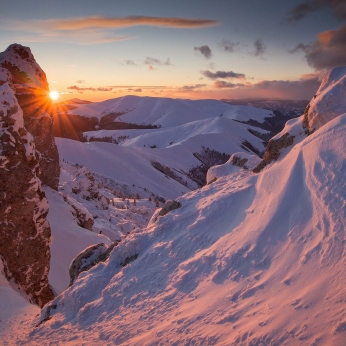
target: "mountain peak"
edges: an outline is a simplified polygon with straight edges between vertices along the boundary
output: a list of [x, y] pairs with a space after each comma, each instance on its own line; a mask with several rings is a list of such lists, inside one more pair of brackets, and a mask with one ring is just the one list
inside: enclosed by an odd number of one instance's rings
[[[11, 73], [12, 77], [12, 82], [15, 84], [20, 84], [20, 87], [16, 86], [17, 92], [25, 85], [25, 89], [29, 88], [32, 89], [43, 89], [48, 91], [49, 90], [47, 79], [45, 74], [36, 61], [29, 47], [26, 47], [19, 44], [11, 44], [4, 52], [0, 53], [0, 66], [6, 69]], [[21, 90], [22, 92], [25, 90]]]

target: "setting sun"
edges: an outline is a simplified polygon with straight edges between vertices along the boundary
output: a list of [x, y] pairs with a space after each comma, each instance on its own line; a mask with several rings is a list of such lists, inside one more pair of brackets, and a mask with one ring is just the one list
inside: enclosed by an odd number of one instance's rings
[[56, 91], [50, 91], [49, 95], [52, 100], [54, 101], [58, 99], [59, 97], [59, 93]]

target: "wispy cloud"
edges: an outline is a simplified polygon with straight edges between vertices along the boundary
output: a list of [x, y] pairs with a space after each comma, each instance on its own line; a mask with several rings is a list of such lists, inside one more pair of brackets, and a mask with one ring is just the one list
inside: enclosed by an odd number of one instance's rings
[[125, 65], [136, 66], [135, 62], [131, 60], [124, 60]]
[[263, 41], [262, 39], [257, 39], [254, 43], [254, 50], [253, 55], [258, 56], [262, 55], [264, 54], [266, 50], [266, 46]]
[[228, 40], [223, 40], [220, 45], [221, 49], [222, 50], [229, 53], [233, 53], [237, 50], [236, 49], [240, 44], [239, 42], [235, 42]]
[[85, 80], [77, 80], [76, 83], [80, 84], [85, 83]]
[[145, 61], [144, 62], [145, 65], [151, 65], [164, 66], [168, 66], [172, 65], [169, 58], [168, 57], [166, 61], [162, 61], [159, 59], [150, 57], [146, 57]]
[[45, 29], [61, 31], [70, 31], [90, 29], [113, 29], [137, 26], [151, 26], [172, 28], [195, 29], [220, 25], [221, 23], [215, 20], [207, 19], [195, 19], [183, 18], [161, 17], [138, 16], [118, 17], [92, 16], [90, 17], [84, 17], [62, 18], [43, 20], [34, 20], [22, 22], [21, 26], [25, 25], [35, 29]]
[[70, 90], [74, 90], [79, 92], [84, 91], [95, 91], [93, 92], [100, 91], [106, 92], [108, 91], [112, 91], [113, 88], [111, 87], [100, 87], [96, 88], [92, 87], [78, 87], [77, 85], [73, 85], [66, 88], [66, 89]]
[[200, 54], [202, 54], [206, 59], [210, 59], [212, 56], [212, 52], [209, 46], [208, 45], [204, 45], [199, 47], [194, 47], [194, 50], [200, 52]]
[[2, 19], [0, 23], [0, 28], [26, 32], [26, 34], [21, 34], [17, 39], [24, 42], [63, 42], [74, 43], [83, 45], [111, 43], [135, 38], [134, 36], [128, 35], [114, 35], [113, 31], [117, 29], [138, 26], [146, 26], [161, 27], [176, 29], [198, 29], [220, 25], [221, 23], [215, 20], [209, 19], [195, 19], [183, 18], [138, 16], [120, 17], [90, 16], [92, 17], [59, 18], [46, 20], [35, 20], [19, 21]]
[[179, 88], [178, 88], [177, 92], [182, 93], [188, 92], [192, 92], [196, 89], [202, 88], [206, 86], [206, 84], [196, 84], [192, 85], [185, 85]]
[[245, 74], [241, 73], [237, 73], [232, 71], [220, 71], [212, 72], [208, 70], [203, 70], [205, 71], [201, 71], [202, 75], [210, 79], [215, 80], [220, 78], [227, 79], [244, 79], [246, 78]]
[[291, 53], [294, 53], [300, 50], [305, 53], [305, 57], [309, 65], [317, 70], [326, 69], [344, 65], [346, 65], [346, 23], [337, 30], [330, 30], [322, 32], [318, 36], [318, 40], [310, 44], [306, 45], [301, 43], [297, 45], [294, 49], [290, 50]]
[[213, 84], [214, 88], [231, 88], [242, 87], [246, 85], [242, 83], [234, 83], [223, 81], [215, 81]]
[[225, 90], [229, 89], [229, 97], [240, 98], [258, 97], [290, 99], [308, 99], [312, 97], [318, 88], [320, 83], [319, 78], [319, 73], [314, 74], [309, 74], [303, 75], [297, 80], [263, 80], [256, 83], [231, 83], [224, 81], [215, 81], [212, 86], [216, 89], [221, 89]]
[[303, 19], [312, 13], [316, 11], [322, 10], [326, 8], [330, 8], [335, 17], [342, 20], [346, 19], [346, 4], [345, 0], [312, 0], [310, 1], [306, 1], [302, 2], [297, 5], [290, 11], [289, 11], [285, 17], [285, 21], [290, 23], [299, 21]]

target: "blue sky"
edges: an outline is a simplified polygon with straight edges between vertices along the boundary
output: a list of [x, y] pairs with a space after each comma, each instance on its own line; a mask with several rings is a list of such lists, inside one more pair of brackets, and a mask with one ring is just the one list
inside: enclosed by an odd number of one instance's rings
[[5, 50], [9, 44], [16, 42], [30, 47], [36, 59], [46, 73], [51, 89], [57, 90], [63, 99], [77, 97], [92, 100], [101, 100], [130, 94], [184, 98], [234, 98], [257, 97], [302, 99], [311, 97], [318, 85], [318, 78], [325, 69], [345, 63], [342, 52], [345, 47], [344, 28], [346, 7], [341, 0], [278, 1], [274, 0], [191, 0], [187, 1], [125, 0], [44, 1], [40, 0], [21, 1], [13, 0], [2, 5], [0, 16], [0, 51]]

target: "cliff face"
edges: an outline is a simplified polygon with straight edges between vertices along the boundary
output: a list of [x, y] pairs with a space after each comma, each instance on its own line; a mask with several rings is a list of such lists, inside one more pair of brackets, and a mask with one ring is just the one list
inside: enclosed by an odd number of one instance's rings
[[7, 279], [15, 284], [28, 295], [31, 301], [42, 306], [54, 297], [48, 283], [48, 276], [50, 256], [49, 245], [51, 236], [49, 224], [46, 219], [48, 211], [48, 204], [37, 175], [39, 171], [39, 156], [36, 151], [33, 136], [24, 128], [23, 113], [10, 86], [6, 83], [0, 87], [0, 256], [3, 262], [5, 275]]
[[0, 53], [0, 66], [7, 70], [10, 74], [12, 78], [13, 88], [16, 97], [23, 112], [24, 124], [27, 131], [33, 135], [36, 149], [40, 156], [39, 164], [40, 168], [39, 177], [44, 185], [48, 185], [57, 191], [60, 172], [58, 153], [53, 134], [53, 117], [50, 111], [51, 103], [48, 96], [49, 90], [46, 75], [37, 63], [29, 48], [17, 44], [13, 44], [8, 47], [5, 52]]
[[4, 273], [9, 282], [17, 288], [33, 302], [41, 307], [55, 297], [48, 283], [48, 276], [50, 261], [50, 249], [51, 233], [49, 224], [46, 218], [48, 211], [48, 203], [41, 185], [41, 181], [51, 187], [57, 189], [60, 170], [57, 150], [52, 133], [52, 117], [49, 113], [50, 105], [48, 98], [48, 86], [45, 75], [35, 61], [29, 49], [18, 45], [11, 45], [6, 51], [0, 54], [0, 259], [3, 263]]

